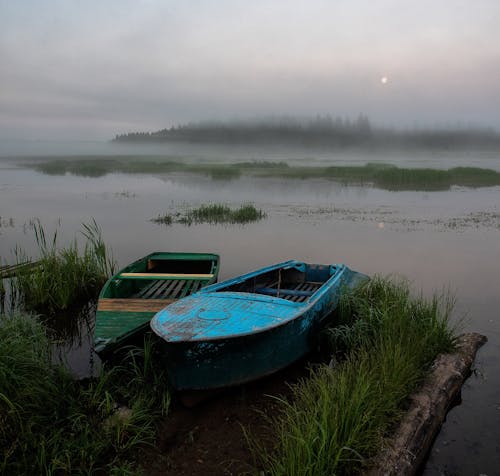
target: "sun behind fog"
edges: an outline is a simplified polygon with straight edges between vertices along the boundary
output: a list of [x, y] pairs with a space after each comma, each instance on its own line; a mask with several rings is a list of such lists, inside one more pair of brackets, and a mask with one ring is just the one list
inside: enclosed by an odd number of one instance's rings
[[388, 77], [386, 76], [382, 76], [380, 80], [382, 84], [387, 84], [388, 82]]

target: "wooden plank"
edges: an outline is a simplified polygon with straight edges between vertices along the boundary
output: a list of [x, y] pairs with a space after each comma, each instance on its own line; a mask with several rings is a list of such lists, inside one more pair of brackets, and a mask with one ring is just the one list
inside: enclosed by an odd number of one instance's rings
[[278, 280], [271, 280], [258, 287], [264, 287], [273, 288], [277, 287], [277, 286], [279, 282]]
[[182, 290], [180, 297], [181, 298], [185, 297], [188, 292], [188, 290], [190, 295], [192, 293], [192, 291], [189, 291], [190, 288], [192, 283], [195, 283], [195, 281], [187, 281], [186, 284]]
[[164, 289], [163, 297], [168, 298], [166, 297], [170, 297], [175, 286], [177, 285], [178, 281], [176, 280], [172, 280], [168, 282], [170, 283], [169, 284], [165, 290]]
[[185, 279], [212, 279], [214, 276], [214, 274], [209, 274], [169, 273], [138, 273], [126, 272], [119, 275], [118, 274], [118, 278], [129, 279]]
[[[309, 291], [307, 283], [303, 282], [298, 288], [297, 290], [300, 291], [310, 292]], [[294, 302], [303, 302], [311, 296], [305, 295], [299, 295], [297, 300]]]
[[39, 266], [42, 263], [39, 261], [32, 262], [28, 261], [29, 262], [25, 262], [11, 265], [6, 265], [0, 266], [0, 279], [4, 279], [14, 277], [17, 273], [26, 269], [32, 269]]
[[165, 281], [160, 281], [161, 285], [155, 289], [154, 294], [148, 297], [152, 298], [159, 299], [165, 298], [164, 297], [166, 288], [168, 288], [171, 283], [171, 281], [167, 280]]
[[177, 285], [171, 294], [172, 298], [177, 298], [177, 294], [181, 291], [185, 283], [185, 281], [179, 281]]
[[326, 281], [324, 282], [307, 281], [306, 281], [306, 283], [314, 286], [317, 288], [321, 287]]
[[294, 296], [304, 296], [309, 297], [314, 293], [311, 291], [299, 291], [291, 289], [282, 289], [278, 290], [271, 288], [257, 288], [256, 291], [258, 293], [263, 294], [280, 297], [287, 296], [287, 295]]
[[202, 285], [201, 281], [193, 281], [193, 284], [191, 290], [191, 294], [195, 293], [196, 292], [200, 289], [201, 283]]
[[98, 300], [97, 311], [111, 311], [134, 312], [157, 312], [161, 310], [169, 304], [175, 301], [174, 299], [122, 299], [102, 298]]
[[144, 291], [140, 293], [140, 297], [144, 299], [148, 299], [153, 298], [156, 291], [165, 281], [159, 280], [152, 283], [148, 286], [147, 285]]

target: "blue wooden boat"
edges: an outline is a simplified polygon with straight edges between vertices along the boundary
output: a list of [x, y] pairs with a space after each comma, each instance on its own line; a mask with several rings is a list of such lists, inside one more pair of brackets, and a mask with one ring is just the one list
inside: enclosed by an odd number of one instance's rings
[[336, 308], [341, 292], [357, 283], [366, 276], [351, 270], [343, 264], [319, 265], [292, 260], [271, 266], [207, 287], [192, 295], [174, 303], [157, 313], [151, 321], [151, 329], [161, 338], [162, 354], [172, 386], [178, 390], [212, 389], [235, 385], [263, 377], [287, 366], [310, 351], [315, 335], [327, 316]]

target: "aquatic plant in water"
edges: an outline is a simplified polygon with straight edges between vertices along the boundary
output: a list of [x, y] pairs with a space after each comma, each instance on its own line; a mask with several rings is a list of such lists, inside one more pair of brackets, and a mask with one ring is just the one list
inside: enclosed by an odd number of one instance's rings
[[93, 159], [85, 158], [67, 160], [51, 160], [30, 165], [46, 174], [62, 174], [71, 173], [77, 175], [96, 177], [112, 172], [131, 173], [165, 173], [178, 172], [208, 175], [217, 180], [229, 180], [245, 175], [261, 177], [278, 177], [286, 179], [309, 179], [322, 178], [341, 182], [347, 184], [367, 184], [389, 190], [448, 190], [453, 186], [482, 187], [500, 185], [500, 172], [490, 169], [471, 167], [457, 167], [446, 170], [422, 168], [403, 168], [384, 163], [370, 163], [360, 166], [345, 165], [341, 166], [290, 166], [285, 162], [261, 161], [229, 163], [189, 163], [165, 157], [155, 161], [125, 157], [116, 157], [112, 159], [101, 157]]
[[178, 214], [174, 216], [170, 214], [161, 215], [150, 220], [156, 223], [170, 225], [175, 222], [187, 225], [204, 223], [215, 224], [244, 224], [256, 221], [265, 218], [266, 214], [261, 210], [256, 208], [251, 204], [242, 204], [239, 208], [233, 209], [226, 205], [222, 204], [211, 204], [207, 205], [203, 205], [198, 208], [194, 208], [189, 210], [183, 214]]

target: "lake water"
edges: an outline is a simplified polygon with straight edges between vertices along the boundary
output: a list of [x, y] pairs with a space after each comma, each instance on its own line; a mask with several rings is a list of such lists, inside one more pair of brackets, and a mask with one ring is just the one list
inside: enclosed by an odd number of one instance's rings
[[[11, 262], [15, 245], [34, 253], [34, 237], [28, 223], [38, 217], [49, 233], [58, 228], [61, 245], [77, 236], [82, 224], [95, 218], [120, 267], [154, 250], [179, 251], [210, 251], [221, 255], [221, 280], [273, 263], [292, 258], [319, 263], [342, 262], [366, 274], [399, 275], [410, 279], [415, 290], [428, 295], [449, 289], [457, 295], [455, 319], [464, 318], [464, 330], [481, 332], [490, 339], [478, 354], [474, 371], [462, 391], [462, 404], [452, 409], [434, 445], [424, 475], [499, 474], [500, 458], [500, 187], [476, 189], [457, 188], [444, 192], [392, 192], [366, 187], [343, 186], [326, 180], [287, 180], [243, 177], [222, 182], [200, 175], [175, 174], [163, 175], [110, 174], [99, 178], [45, 175], [24, 167], [4, 153], [0, 163], [0, 255], [2, 262]], [[180, 225], [162, 226], [149, 221], [160, 214], [181, 212], [187, 208], [210, 202], [223, 202], [233, 206], [250, 202], [267, 213], [265, 220], [244, 226]], [[457, 165], [472, 165], [500, 169], [500, 160], [492, 155], [446, 154], [440, 159], [421, 153], [406, 158], [401, 155], [378, 157], [374, 159], [399, 165], [449, 167]], [[204, 154], [201, 148], [169, 151], [192, 160], [222, 158], [236, 160], [260, 159], [287, 160], [286, 150], [273, 150], [264, 157], [261, 151], [242, 150], [212, 150]], [[91, 322], [61, 348], [76, 375], [85, 375], [89, 370]], [[317, 153], [309, 162], [360, 163], [374, 161], [372, 157], [329, 156]], [[297, 161], [307, 159], [307, 152], [297, 152], [290, 158]]]

